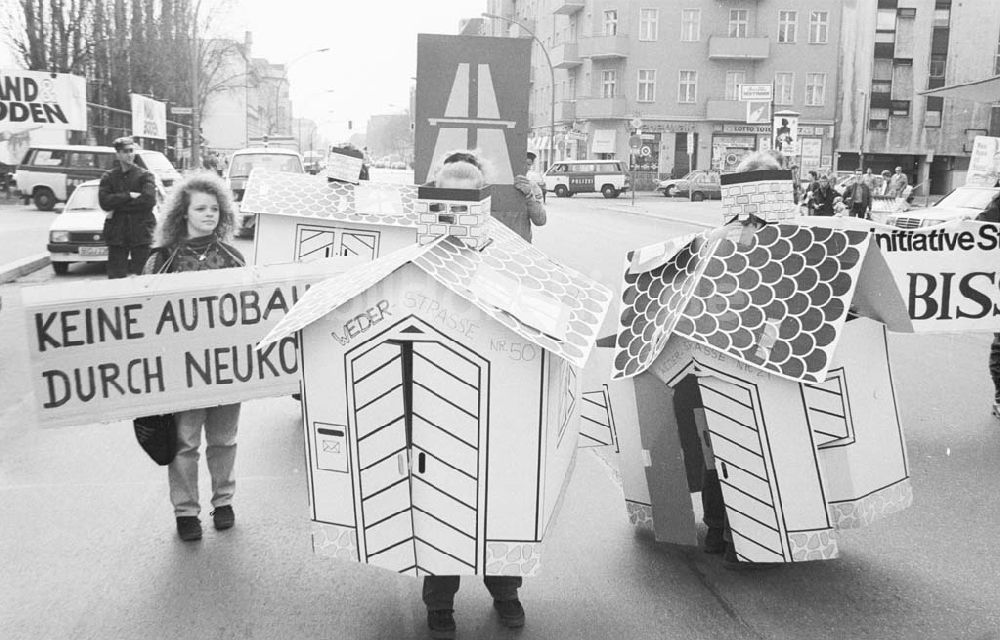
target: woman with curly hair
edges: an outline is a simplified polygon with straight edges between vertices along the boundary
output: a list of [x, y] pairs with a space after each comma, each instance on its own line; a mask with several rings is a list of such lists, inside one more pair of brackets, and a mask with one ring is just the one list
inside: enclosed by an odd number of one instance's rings
[[[228, 189], [222, 179], [213, 173], [205, 171], [189, 175], [174, 186], [166, 204], [166, 212], [156, 229], [157, 245], [143, 269], [146, 274], [169, 273], [245, 266], [245, 260], [239, 251], [225, 242], [233, 230], [235, 217]], [[218, 531], [232, 528], [235, 520], [232, 504], [235, 487], [234, 467], [240, 403], [178, 412], [174, 416], [177, 429], [177, 453], [168, 468], [170, 497], [174, 510], [178, 535], [184, 541], [200, 540], [202, 536], [198, 484], [198, 466], [202, 427], [205, 431], [207, 464], [212, 480], [213, 525]]]

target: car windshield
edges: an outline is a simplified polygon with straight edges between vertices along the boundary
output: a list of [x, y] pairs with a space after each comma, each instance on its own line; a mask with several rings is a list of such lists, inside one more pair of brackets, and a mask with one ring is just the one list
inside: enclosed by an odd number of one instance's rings
[[63, 211], [67, 212], [75, 210], [93, 210], [100, 209], [98, 198], [98, 193], [99, 189], [98, 185], [83, 185], [76, 188], [68, 200]]
[[701, 174], [700, 170], [692, 171], [687, 174], [680, 179], [688, 181], [693, 181], [697, 176]]
[[938, 202], [934, 207], [941, 207], [962, 208], [980, 210], [986, 209], [990, 202], [997, 193], [997, 189], [959, 188], [954, 191]]
[[247, 177], [255, 167], [274, 171], [280, 171], [300, 173], [304, 172], [303, 168], [298, 156], [283, 154], [261, 154], [242, 154], [235, 156], [232, 160], [229, 172], [229, 178]]

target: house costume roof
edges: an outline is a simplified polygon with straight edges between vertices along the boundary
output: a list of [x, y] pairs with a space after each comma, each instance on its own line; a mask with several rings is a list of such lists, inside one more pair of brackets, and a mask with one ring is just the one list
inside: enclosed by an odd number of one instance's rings
[[444, 236], [430, 244], [409, 246], [369, 263], [355, 267], [313, 286], [271, 332], [261, 341], [261, 345], [278, 340], [308, 325], [374, 285], [405, 264], [412, 263], [456, 294], [470, 301], [485, 313], [522, 337], [577, 366], [583, 366], [593, 345], [611, 300], [611, 290], [543, 254], [494, 219], [486, 221], [493, 241], [481, 250], [470, 249], [459, 240]]
[[256, 169], [250, 174], [240, 208], [244, 212], [321, 218], [348, 222], [410, 227], [417, 227], [418, 221], [416, 210], [417, 186], [364, 181], [360, 184], [330, 182], [323, 176]]
[[864, 262], [869, 278], [892, 281], [879, 249], [870, 244], [869, 232], [856, 228], [832, 228], [801, 223], [768, 224], [756, 231], [738, 224], [661, 243], [631, 253], [624, 277], [613, 378], [634, 377], [651, 366], [673, 334], [708, 346], [748, 364], [795, 381], [823, 382], [851, 305], [854, 312], [905, 328], [903, 301], [897, 289], [868, 281], [859, 286]]

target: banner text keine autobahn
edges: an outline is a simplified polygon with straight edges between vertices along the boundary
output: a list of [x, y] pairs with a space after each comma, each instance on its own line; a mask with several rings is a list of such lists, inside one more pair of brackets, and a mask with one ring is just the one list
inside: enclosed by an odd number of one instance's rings
[[1000, 249], [1000, 226], [984, 224], [975, 231], [968, 229], [957, 230], [936, 229], [925, 231], [914, 229], [894, 229], [890, 231], [871, 230], [877, 245], [883, 252], [932, 252], [985, 250], [990, 251]]

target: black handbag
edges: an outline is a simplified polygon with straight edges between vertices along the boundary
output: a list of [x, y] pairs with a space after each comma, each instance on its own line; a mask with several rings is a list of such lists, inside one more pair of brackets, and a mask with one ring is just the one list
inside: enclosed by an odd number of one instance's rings
[[162, 414], [137, 418], [133, 420], [133, 427], [137, 441], [144, 451], [159, 465], [164, 466], [170, 464], [174, 458], [177, 450], [177, 432], [174, 414]]

